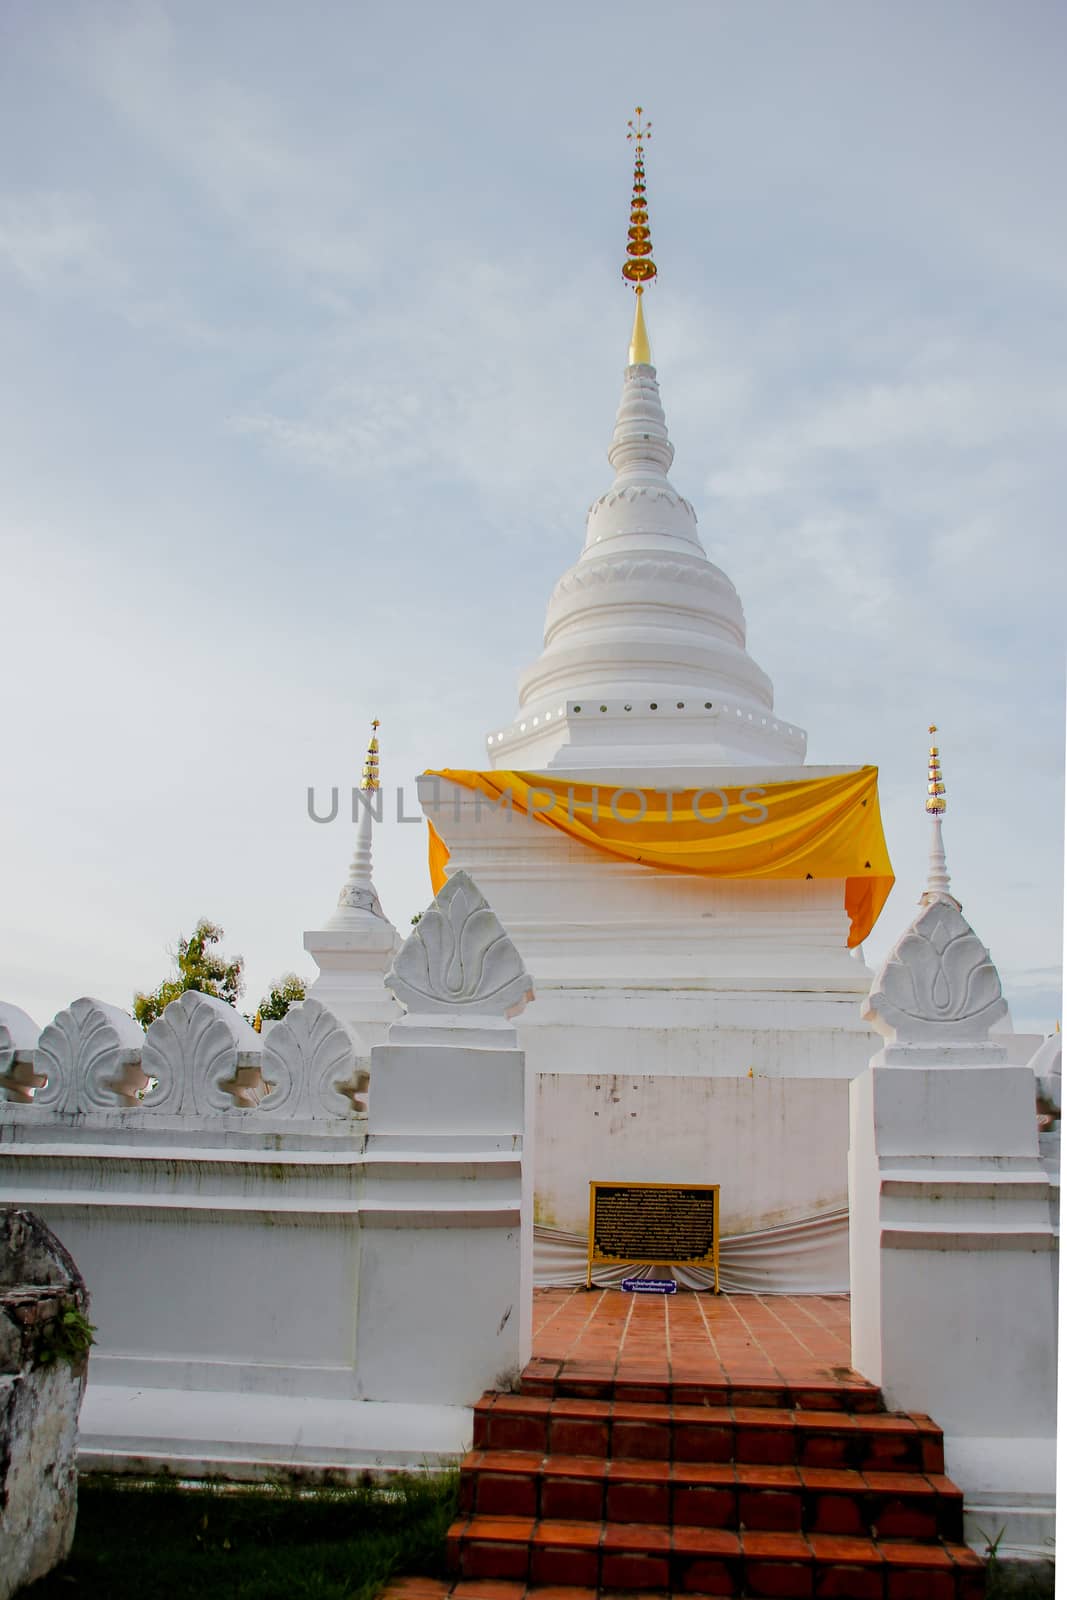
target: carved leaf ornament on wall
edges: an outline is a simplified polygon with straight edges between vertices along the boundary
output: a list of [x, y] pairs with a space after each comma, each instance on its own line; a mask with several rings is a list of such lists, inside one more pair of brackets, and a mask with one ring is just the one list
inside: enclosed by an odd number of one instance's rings
[[361, 1097], [369, 1084], [367, 1070], [358, 1068], [355, 1048], [350, 1034], [330, 1011], [311, 998], [290, 1010], [267, 1037], [264, 1049], [264, 1073], [272, 1088], [263, 1103], [263, 1110], [283, 1110], [292, 1115], [305, 1115], [313, 1118], [349, 1116], [365, 1109]]
[[260, 1110], [289, 1118], [344, 1119], [365, 1115], [369, 1074], [358, 1058], [354, 1038], [334, 1014], [313, 999], [294, 1006], [264, 1041], [232, 1006], [214, 996], [188, 990], [170, 1003], [145, 1033], [129, 1014], [110, 1004], [83, 996], [61, 1011], [43, 1031], [19, 1008], [0, 1002], [0, 1108], [12, 1103], [62, 1117], [133, 1111], [139, 1119], [155, 1115], [200, 1117]]
[[181, 1115], [223, 1112], [248, 1101], [240, 1093], [239, 1069], [243, 1066], [238, 1053], [259, 1053], [259, 1038], [235, 1011], [218, 998], [188, 990], [167, 1006], [145, 1035], [142, 1062], [146, 1074], [154, 1082], [143, 1103], [145, 1111]]
[[37, 1071], [46, 1081], [34, 1091], [34, 1105], [68, 1114], [136, 1106], [148, 1080], [140, 1065], [142, 1032], [132, 1018], [111, 1004], [82, 996], [56, 1015], [40, 1034], [35, 1061]]
[[459, 870], [448, 879], [399, 952], [385, 983], [410, 1012], [458, 1011], [500, 1016], [514, 1015], [532, 995], [532, 982], [510, 937], [470, 877]]
[[965, 1039], [984, 1039], [995, 1022], [1006, 1013], [999, 975], [986, 949], [954, 903], [942, 899], [928, 905], [893, 949], [872, 989], [865, 1015], [900, 1039], [933, 1037], [954, 1033]]

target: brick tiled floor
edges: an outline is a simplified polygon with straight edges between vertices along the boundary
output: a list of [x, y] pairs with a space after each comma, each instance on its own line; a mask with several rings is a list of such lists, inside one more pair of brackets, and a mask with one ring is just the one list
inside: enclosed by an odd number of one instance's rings
[[561, 1361], [568, 1376], [649, 1382], [650, 1388], [665, 1382], [795, 1385], [848, 1374], [851, 1355], [848, 1296], [802, 1296], [714, 1295], [681, 1291], [671, 1296], [636, 1295], [617, 1290], [541, 1289], [534, 1292], [533, 1349], [535, 1361]]
[[856, 1600], [979, 1600], [985, 1591], [982, 1563], [962, 1541], [962, 1495], [944, 1475], [942, 1432], [928, 1416], [886, 1412], [881, 1391], [851, 1371], [848, 1297], [634, 1296], [611, 1290], [542, 1290], [534, 1298], [534, 1352], [517, 1393], [488, 1393], [474, 1407], [474, 1447], [461, 1466], [459, 1514], [447, 1536], [451, 1580], [401, 1579], [389, 1586], [382, 1600], [634, 1600], [698, 1600], [713, 1594]]

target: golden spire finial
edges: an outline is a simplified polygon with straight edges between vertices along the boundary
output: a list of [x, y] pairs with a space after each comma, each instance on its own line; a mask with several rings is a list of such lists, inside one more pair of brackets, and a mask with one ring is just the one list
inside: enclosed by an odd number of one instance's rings
[[629, 119], [627, 138], [634, 143], [635, 151], [633, 190], [627, 248], [627, 258], [622, 267], [622, 276], [633, 287], [637, 300], [629, 356], [629, 364], [651, 364], [651, 352], [641, 304], [644, 287], [657, 276], [657, 268], [652, 256], [652, 247], [644, 179], [644, 146], [651, 134], [651, 122], [643, 122], [643, 110], [639, 105], [635, 110], [636, 121]]
[[[939, 746], [932, 744], [929, 753], [927, 798], [925, 808], [928, 813], [935, 816], [942, 816], [946, 811], [945, 790], [940, 763]], [[936, 725], [929, 725], [930, 735], [936, 734], [938, 730]]]
[[[946, 808], [945, 787], [942, 778], [939, 747], [932, 743], [929, 750], [927, 798], [924, 807], [930, 818], [930, 844], [926, 887], [920, 899], [920, 904], [928, 905], [936, 901], [947, 901], [959, 909], [960, 903], [950, 892], [951, 879], [948, 872], [942, 833], [942, 823]], [[937, 725], [931, 724], [928, 731], [932, 735], [937, 735]]]
[[369, 742], [362, 773], [361, 790], [365, 792], [377, 791], [379, 787], [379, 742], [377, 736], [377, 730], [380, 725], [379, 719], [372, 719], [372, 736]]

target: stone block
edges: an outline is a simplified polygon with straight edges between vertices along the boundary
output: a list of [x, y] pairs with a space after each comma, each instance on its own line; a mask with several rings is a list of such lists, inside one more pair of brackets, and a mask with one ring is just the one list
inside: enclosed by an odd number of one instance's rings
[[83, 1281], [67, 1251], [31, 1211], [6, 1207], [0, 1211], [0, 1552], [0, 1600], [6, 1600], [25, 1585], [45, 1575], [68, 1555], [73, 1538], [77, 1506], [76, 1448], [78, 1415], [85, 1382], [86, 1360], [41, 1359], [49, 1328], [68, 1310], [87, 1313], [88, 1298]]

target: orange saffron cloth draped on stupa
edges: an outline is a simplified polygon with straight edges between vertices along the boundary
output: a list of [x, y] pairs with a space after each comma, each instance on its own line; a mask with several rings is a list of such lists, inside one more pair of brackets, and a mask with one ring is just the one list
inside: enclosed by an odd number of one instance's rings
[[[509, 796], [513, 808], [606, 855], [655, 868], [719, 878], [845, 880], [845, 907], [850, 919], [849, 947], [862, 943], [876, 923], [894, 882], [880, 815], [876, 766], [867, 766], [842, 774], [796, 781], [682, 791], [582, 783], [529, 772], [444, 770], [427, 773], [476, 792], [495, 805]], [[435, 895], [443, 884], [450, 851], [430, 823], [429, 871]]]

